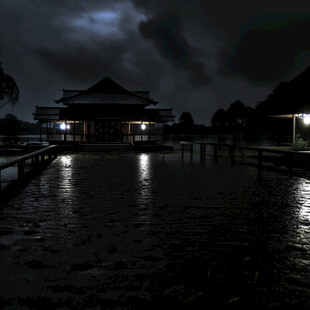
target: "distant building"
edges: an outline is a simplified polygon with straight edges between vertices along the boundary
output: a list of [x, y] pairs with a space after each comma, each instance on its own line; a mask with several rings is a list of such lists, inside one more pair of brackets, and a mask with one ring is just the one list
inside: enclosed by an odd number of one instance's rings
[[151, 107], [159, 103], [150, 98], [149, 91], [130, 91], [124, 88], [109, 78], [110, 77], [106, 77], [86, 90], [63, 90], [63, 97], [55, 101], [61, 107], [46, 107], [36, 106], [36, 110], [34, 114], [34, 120], [38, 120], [44, 128], [47, 140], [54, 143], [61, 141], [83, 141], [87, 142], [94, 141], [102, 142], [115, 141], [162, 141], [163, 137], [163, 124], [167, 122], [173, 122], [175, 117], [172, 113], [172, 109], [156, 109]]

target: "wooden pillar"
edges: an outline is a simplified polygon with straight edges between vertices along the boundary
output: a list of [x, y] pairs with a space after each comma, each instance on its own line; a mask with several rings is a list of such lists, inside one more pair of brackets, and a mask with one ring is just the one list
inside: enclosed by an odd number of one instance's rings
[[204, 157], [204, 144], [202, 143], [200, 143], [200, 160], [203, 161]]
[[293, 114], [293, 137], [292, 142], [294, 146], [295, 143], [296, 129], [296, 114]]
[[64, 137], [64, 141], [66, 141], [67, 135], [67, 123], [65, 119], [65, 124]]
[[192, 161], [193, 158], [193, 143], [191, 143], [190, 146], [190, 157]]
[[182, 160], [184, 157], [184, 144], [182, 142], [181, 146], [182, 152]]
[[24, 176], [24, 161], [22, 160], [18, 162], [18, 181], [21, 182]]
[[76, 141], [76, 124], [75, 119], [73, 123], [73, 128], [74, 142]]
[[235, 163], [235, 147], [236, 146], [232, 145], [228, 148], [230, 148], [230, 160], [232, 165], [236, 164]]
[[218, 145], [214, 144], [214, 161], [217, 162], [218, 152]]
[[42, 123], [40, 123], [40, 128], [39, 126], [40, 130], [40, 142], [42, 142]]
[[143, 140], [143, 133], [142, 126], [143, 122], [141, 121], [140, 129], [141, 133], [141, 143]]
[[53, 121], [53, 135], [52, 139], [55, 139], [56, 133], [56, 123], [57, 122]]
[[245, 161], [245, 149], [241, 148], [240, 150], [241, 154], [241, 163], [242, 165]]
[[46, 137], [49, 142], [49, 121], [47, 121], [46, 132]]
[[133, 140], [131, 138], [131, 124], [132, 123], [128, 122], [128, 132], [129, 140]]

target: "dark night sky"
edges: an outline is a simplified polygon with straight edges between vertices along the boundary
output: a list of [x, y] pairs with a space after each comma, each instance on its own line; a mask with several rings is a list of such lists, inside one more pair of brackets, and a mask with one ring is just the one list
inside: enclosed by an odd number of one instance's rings
[[169, 0], [165, 1], [127, 0], [0, 0], [0, 57], [5, 73], [12, 75], [21, 90], [20, 102], [13, 109], [8, 106], [1, 110], [0, 117], [12, 112], [22, 119], [30, 121], [36, 105], [49, 106], [62, 95], [62, 89], [86, 89], [107, 75], [129, 90], [150, 90], [152, 98], [160, 102], [159, 107], [172, 107], [178, 117], [183, 110], [191, 112], [196, 123], [203, 123], [208, 125], [213, 114], [219, 108], [226, 108], [234, 101], [240, 99], [247, 105], [253, 107], [267, 96], [280, 81], [291, 79], [310, 65], [310, 1], [286, 1], [281, 0], [225, 1], [221, 0], [201, 1]]

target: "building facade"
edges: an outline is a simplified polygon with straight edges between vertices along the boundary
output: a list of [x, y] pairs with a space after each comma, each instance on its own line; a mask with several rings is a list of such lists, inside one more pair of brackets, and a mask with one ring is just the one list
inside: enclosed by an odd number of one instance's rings
[[139, 142], [137, 141], [157, 142], [163, 140], [163, 125], [167, 122], [173, 122], [175, 117], [172, 113], [172, 109], [157, 109], [152, 107], [159, 103], [150, 98], [149, 91], [130, 91], [121, 86], [108, 77], [106, 77], [86, 90], [63, 90], [63, 97], [55, 101], [60, 107], [46, 107], [36, 106], [34, 117], [42, 126], [42, 133], [49, 142], [56, 143], [60, 141], [69, 142], [69, 141], [94, 142], [111, 142], [126, 141]]

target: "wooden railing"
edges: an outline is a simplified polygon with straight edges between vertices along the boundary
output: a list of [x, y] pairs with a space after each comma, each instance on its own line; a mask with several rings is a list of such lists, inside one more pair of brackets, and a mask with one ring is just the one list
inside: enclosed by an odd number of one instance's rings
[[[3, 170], [17, 165], [18, 169], [18, 174], [17, 172], [18, 177], [17, 179], [18, 183], [22, 183], [29, 172], [36, 170], [40, 170], [51, 162], [57, 157], [58, 148], [56, 145], [52, 145], [33, 152], [2, 163], [0, 165], [0, 191], [1, 189], [1, 173]], [[30, 168], [27, 172], [25, 169], [26, 165], [25, 166], [26, 161], [30, 161]]]
[[233, 165], [236, 161], [236, 150], [239, 150], [240, 156], [240, 163], [243, 164], [245, 163], [245, 151], [254, 151], [257, 155], [257, 164], [258, 168], [263, 168], [264, 154], [274, 154], [281, 155], [285, 156], [287, 169], [291, 172], [295, 166], [296, 168], [296, 159], [299, 158], [307, 159], [310, 164], [310, 151], [297, 151], [284, 149], [280, 147], [272, 147], [252, 146], [240, 145], [226, 144], [222, 144], [207, 142], [192, 142], [182, 141], [180, 142], [182, 149], [182, 159], [184, 156], [185, 150], [185, 146], [188, 145], [191, 158], [193, 157], [193, 147], [195, 144], [200, 146], [200, 157], [202, 161], [206, 155], [206, 145], [213, 146], [213, 153], [214, 161], [217, 162], [219, 148], [223, 147], [228, 149], [228, 154]]

